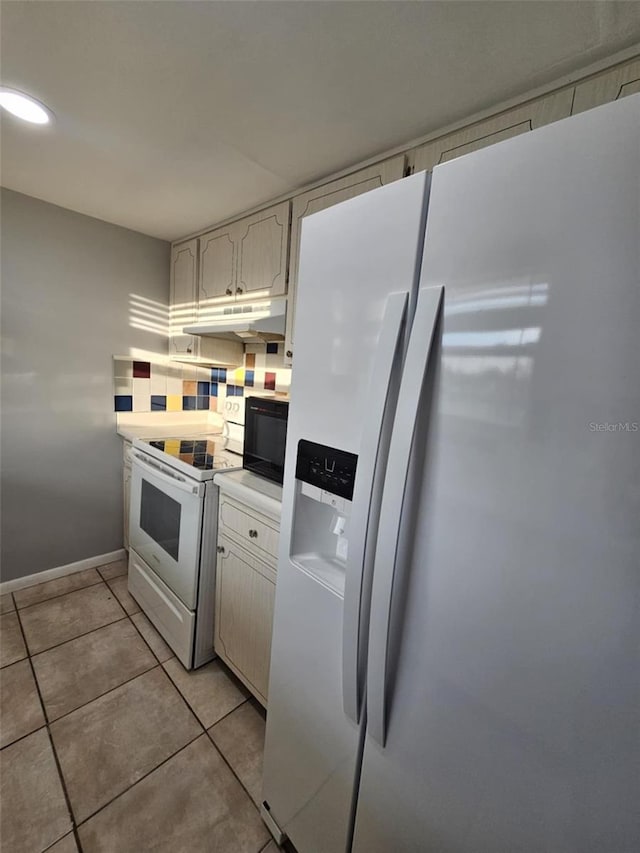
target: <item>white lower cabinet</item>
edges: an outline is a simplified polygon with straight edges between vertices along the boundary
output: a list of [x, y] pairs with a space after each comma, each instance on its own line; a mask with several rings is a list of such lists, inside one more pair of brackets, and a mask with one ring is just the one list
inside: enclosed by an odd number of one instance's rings
[[[215, 651], [266, 708], [267, 703], [279, 533], [279, 503], [270, 498], [270, 493], [280, 488], [266, 482], [257, 485], [263, 490], [261, 495], [246, 488], [231, 495], [221, 486], [219, 505], [216, 574], [216, 599], [214, 641]], [[245, 483], [253, 477], [245, 472], [236, 472], [220, 476], [230, 487], [239, 480]], [[255, 506], [248, 505], [252, 497], [257, 497]]]
[[246, 685], [263, 705], [267, 704], [268, 685], [276, 574], [275, 570], [226, 537], [219, 534], [216, 585], [215, 650]]

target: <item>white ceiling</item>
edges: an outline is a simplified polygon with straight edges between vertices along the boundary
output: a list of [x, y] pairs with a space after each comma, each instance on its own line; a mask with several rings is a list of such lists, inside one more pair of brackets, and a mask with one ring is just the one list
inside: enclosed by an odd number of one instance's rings
[[640, 3], [618, 2], [211, 2], [111, 2], [73, 2], [20, 0], [1, 3], [1, 74], [3, 84], [34, 94], [52, 109], [57, 119], [49, 129], [27, 126], [10, 116], [1, 118], [2, 184], [18, 191], [161, 238], [174, 239], [239, 213], [309, 182], [557, 78], [640, 40]]

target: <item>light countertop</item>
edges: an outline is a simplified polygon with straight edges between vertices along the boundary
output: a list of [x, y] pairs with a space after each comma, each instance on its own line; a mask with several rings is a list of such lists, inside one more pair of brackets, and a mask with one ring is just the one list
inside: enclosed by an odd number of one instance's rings
[[221, 471], [215, 475], [214, 482], [221, 490], [237, 500], [250, 506], [275, 519], [280, 519], [282, 508], [282, 486], [258, 476], [246, 470], [236, 470], [227, 472]]
[[219, 414], [204, 412], [152, 413], [118, 413], [117, 420], [117, 434], [125, 440], [132, 441], [137, 438], [163, 438], [200, 436], [218, 434], [222, 433], [223, 421]]
[[117, 429], [118, 435], [126, 440], [132, 441], [137, 438], [173, 438], [210, 435], [220, 435], [221, 429], [208, 422], [186, 424], [180, 422], [157, 425], [119, 425]]

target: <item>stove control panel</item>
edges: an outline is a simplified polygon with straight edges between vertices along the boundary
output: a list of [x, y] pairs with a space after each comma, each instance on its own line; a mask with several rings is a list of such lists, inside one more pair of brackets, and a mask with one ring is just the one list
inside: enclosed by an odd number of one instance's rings
[[[296, 471], [296, 478], [311, 488], [303, 489], [303, 493], [315, 493], [316, 489], [321, 491], [326, 496], [322, 501], [340, 509], [340, 501], [351, 501], [353, 497], [357, 460], [357, 455], [305, 440], [300, 440], [298, 444]], [[338, 498], [333, 503], [332, 498]]]

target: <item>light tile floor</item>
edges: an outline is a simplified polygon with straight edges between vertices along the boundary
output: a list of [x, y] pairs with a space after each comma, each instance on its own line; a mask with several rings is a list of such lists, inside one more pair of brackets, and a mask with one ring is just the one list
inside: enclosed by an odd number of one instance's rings
[[15, 853], [137, 853], [151, 851], [174, 853], [278, 853], [258, 814], [265, 724], [264, 712], [237, 680], [217, 660], [190, 674], [182, 667], [127, 591], [124, 560], [2, 596], [0, 624], [0, 745], [2, 814], [0, 848]]

